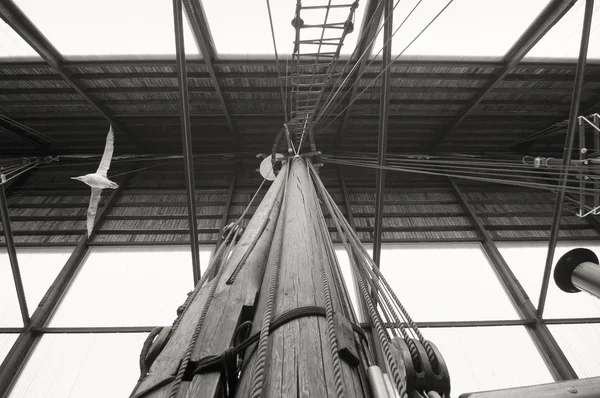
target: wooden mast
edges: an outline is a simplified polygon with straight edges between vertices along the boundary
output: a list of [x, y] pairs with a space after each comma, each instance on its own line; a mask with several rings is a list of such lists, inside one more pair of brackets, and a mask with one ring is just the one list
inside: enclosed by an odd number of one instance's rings
[[[329, 397], [365, 397], [364, 372], [359, 372], [354, 332], [348, 318], [353, 319], [344, 291], [343, 282], [335, 258], [330, 252], [332, 246], [305, 160], [295, 157], [283, 166], [232, 253], [212, 278], [196, 289], [164, 347], [132, 395], [136, 397], [221, 397], [229, 379], [237, 377], [237, 371], [228, 372], [226, 351], [233, 352], [235, 331], [244, 322], [251, 321], [251, 332], [242, 336], [257, 335], [256, 341], [237, 357], [243, 359], [239, 380], [234, 387], [236, 397], [271, 397], [294, 396]], [[198, 365], [217, 357], [214, 367], [194, 372]], [[265, 323], [265, 309], [270, 309], [271, 323]], [[274, 329], [258, 337], [265, 325]], [[288, 322], [280, 319], [295, 313]], [[264, 355], [260, 355], [261, 345], [265, 346]], [[233, 356], [233, 368], [238, 366]], [[187, 350], [191, 354], [185, 360]]]
[[[272, 246], [253, 324], [253, 332], [258, 332], [262, 324], [268, 297], [264, 292], [268, 291], [270, 281], [268, 276], [273, 274], [275, 267], [279, 267], [275, 292], [273, 312], [275, 316], [300, 308], [314, 306], [326, 308], [321, 270], [321, 262], [324, 268], [334, 311], [343, 315], [340, 293], [334, 284], [333, 265], [325, 252], [325, 239], [330, 239], [329, 235], [324, 236], [320, 228], [322, 216], [314, 189], [310, 182], [305, 160], [295, 157], [292, 162], [282, 211], [278, 221], [276, 237], [282, 241], [280, 246], [275, 242]], [[336, 382], [334, 373], [333, 358], [326, 316], [306, 316], [286, 323], [269, 335], [269, 343], [265, 363], [265, 378], [261, 394], [265, 397], [336, 397]], [[346, 397], [363, 397], [361, 382], [357, 368], [350, 366], [344, 359], [339, 358], [343, 388]], [[249, 350], [246, 369], [243, 373], [237, 397], [248, 397], [256, 380], [256, 368], [257, 356], [254, 350]]]

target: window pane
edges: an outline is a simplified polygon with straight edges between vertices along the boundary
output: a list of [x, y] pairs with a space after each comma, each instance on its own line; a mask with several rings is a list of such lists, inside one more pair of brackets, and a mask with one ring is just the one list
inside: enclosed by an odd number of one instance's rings
[[[557, 58], [555, 59], [567, 58], [576, 61], [579, 54], [579, 50], [582, 30], [585, 1], [578, 1], [569, 11], [538, 43], [526, 56], [525, 59], [540, 58]], [[593, 59], [600, 59], [600, 5], [597, 1], [594, 6], [594, 13], [593, 17], [588, 50], [588, 60]]]
[[[218, 54], [251, 54], [270, 55], [274, 57], [273, 43], [266, 1], [262, 0], [202, 0], [203, 4]], [[270, 1], [272, 16], [278, 54], [291, 54], [294, 46], [295, 30], [291, 24], [295, 14], [296, 1], [285, 0]], [[361, 1], [355, 13], [354, 31], [346, 36], [341, 54], [351, 54], [354, 50], [360, 31], [366, 2]], [[327, 22], [344, 22], [350, 12], [346, 7], [338, 9], [331, 9]], [[310, 16], [306, 10], [306, 16], [301, 16], [306, 24], [322, 24], [324, 20], [324, 12], [312, 12]], [[321, 38], [321, 29], [306, 29], [301, 32], [303, 39]], [[324, 37], [339, 37], [340, 30], [327, 30]], [[349, 0], [332, 0], [330, 4], [351, 4]], [[308, 4], [305, 0], [302, 5], [312, 5]]]
[[[25, 0], [15, 0], [17, 5], [59, 51], [65, 56], [98, 55], [144, 55], [175, 54], [174, 28], [172, 2], [168, 1], [156, 1], [132, 0], [122, 1], [116, 0], [100, 1], [60, 0], [51, 1]], [[186, 18], [184, 18], [184, 37], [186, 54], [199, 54]]]
[[[600, 244], [596, 242], [559, 242], [556, 247], [553, 265], [544, 314], [545, 318], [563, 318], [596, 317], [600, 316], [600, 300], [584, 292], [573, 294], [564, 292], [557, 287], [553, 278], [554, 266], [561, 256], [573, 248], [584, 247], [593, 250], [596, 254], [600, 254]], [[542, 281], [544, 266], [548, 248], [548, 244], [543, 242], [521, 242], [517, 243], [498, 243], [498, 248], [517, 278], [521, 283], [533, 303], [537, 308]]]
[[[453, 1], [445, 10], [402, 55], [409, 56], [451, 56], [489, 57], [501, 59], [535, 19], [547, 4], [549, 0], [508, 0], [497, 2], [474, 0]], [[399, 54], [449, 2], [448, 0], [435, 0], [421, 3], [394, 36], [392, 42], [392, 54]], [[399, 26], [418, 2], [419, 0], [400, 1], [394, 12], [393, 32]], [[377, 54], [383, 46], [383, 28], [375, 42], [373, 53]]]
[[[79, 272], [51, 321], [49, 326], [143, 326], [170, 325], [176, 317], [176, 310], [185, 300], [193, 285], [190, 248], [185, 246], [163, 246], [159, 247], [123, 247], [119, 248], [101, 247], [92, 247]], [[212, 248], [202, 246], [200, 263], [203, 269], [207, 266]]]
[[113, 397], [128, 397], [139, 378], [139, 354], [147, 334], [139, 333], [130, 334], [47, 334], [43, 335], [10, 393], [11, 398], [28, 397], [42, 398]]
[[348, 254], [345, 249], [343, 245], [335, 245], [335, 251], [342, 273], [345, 283], [349, 293], [351, 302], [359, 321], [363, 321], [362, 320], [358, 311], [358, 301], [357, 295], [356, 288], [353, 277], [352, 268]]
[[381, 271], [415, 321], [485, 320], [496, 319], [517, 319], [518, 316], [491, 267], [479, 244], [467, 244], [387, 244], [382, 246]]
[[12, 347], [18, 336], [18, 334], [0, 334], [0, 364], [1, 364]]
[[[17, 252], [19, 264], [29, 312], [32, 314], [56, 277], [71, 255], [73, 248], [63, 247], [58, 248], [54, 247], [48, 247], [44, 248], [18, 248]], [[8, 260], [8, 256], [5, 252], [0, 255], [0, 261]]]
[[439, 349], [448, 366], [451, 382], [452, 396], [457, 397], [463, 393], [515, 387], [553, 382], [553, 378], [525, 328], [521, 326], [506, 326], [502, 327], [434, 328], [422, 328], [425, 338], [433, 342]]
[[600, 324], [566, 324], [564, 325], [548, 325], [548, 327], [579, 377], [582, 378], [600, 376]]
[[41, 58], [16, 32], [2, 20], [0, 18], [0, 58], [7, 57], [20, 57], [25, 56], [30, 57]]
[[0, 254], [0, 326], [7, 327], [23, 326], [19, 305], [14, 282], [11, 268], [5, 248], [1, 248], [2, 252]]
[[[17, 257], [29, 312], [31, 316], [58, 273], [69, 257], [73, 248], [48, 248], [17, 248]], [[5, 248], [0, 248], [0, 326], [22, 326], [22, 320], [8, 254]]]

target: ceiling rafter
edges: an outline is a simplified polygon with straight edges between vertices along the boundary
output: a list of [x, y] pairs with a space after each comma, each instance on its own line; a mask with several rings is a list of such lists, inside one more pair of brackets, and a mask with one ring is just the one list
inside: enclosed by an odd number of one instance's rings
[[[383, 11], [382, 1], [378, 0], [368, 0], [361, 30], [359, 37], [363, 38], [357, 42], [356, 48], [358, 49], [356, 57], [360, 57], [364, 53], [366, 53], [364, 57], [360, 59], [358, 68], [352, 81], [353, 87], [349, 97], [348, 108], [345, 113], [337, 134], [337, 141], [341, 141], [343, 131], [348, 121], [352, 108], [352, 104], [357, 95], [359, 86], [358, 82], [362, 77], [367, 65], [371, 51], [375, 42], [375, 36], [379, 27]], [[370, 19], [373, 19], [372, 25], [368, 26]]]
[[62, 79], [72, 87], [79, 95], [111, 124], [115, 130], [124, 133], [128, 140], [139, 148], [140, 144], [139, 140], [128, 131], [124, 127], [121, 122], [117, 121], [109, 110], [95, 101], [86, 91], [85, 87], [78, 81], [64, 65], [63, 57], [58, 51], [20, 9], [14, 4], [12, 0], [4, 0], [0, 2], [0, 17], [44, 59], [48, 65], [52, 67]]
[[538, 42], [571, 8], [575, 4], [577, 0], [552, 0], [506, 54], [502, 62], [504, 66], [495, 73], [493, 78], [487, 82], [481, 91], [461, 113], [454, 120], [451, 124], [440, 131], [434, 138], [429, 146], [429, 152], [435, 152], [440, 144], [457, 128], [482, 101], [485, 96], [495, 88], [519, 63], [523, 58]]
[[[198, 48], [203, 58], [204, 63], [214, 87], [220, 102], [229, 127], [234, 136], [235, 141], [238, 142], [237, 132], [235, 128], [218, 80], [216, 74], [214, 66], [215, 51], [207, 20], [202, 7], [200, 0], [183, 0], [183, 4], [187, 14], [190, 25], [192, 31]], [[189, 74], [188, 77], [193, 76], [193, 74]]]

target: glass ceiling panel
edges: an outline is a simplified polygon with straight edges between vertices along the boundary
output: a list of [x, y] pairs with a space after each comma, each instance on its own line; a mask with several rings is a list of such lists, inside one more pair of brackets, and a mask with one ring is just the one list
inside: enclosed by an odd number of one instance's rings
[[0, 20], [0, 58], [9, 57], [24, 57], [22, 56], [41, 58], [16, 32], [2, 20]]
[[[580, 0], [569, 11], [538, 43], [526, 56], [525, 59], [540, 58], [571, 59], [575, 61], [578, 57], [581, 37], [585, 4], [585, 0]], [[594, 6], [594, 13], [593, 17], [588, 50], [588, 59], [600, 59], [600, 3], [596, 2]]]
[[[202, 1], [218, 55], [274, 55], [273, 43], [266, 0], [204, 0]], [[292, 54], [295, 36], [295, 31], [291, 24], [295, 12], [296, 0], [277, 0], [270, 2], [272, 16], [278, 54]], [[340, 54], [351, 54], [354, 50], [360, 32], [366, 1], [362, 0], [355, 13], [354, 32], [347, 35]], [[308, 10], [300, 15], [306, 24], [322, 24], [325, 19], [323, 10]], [[328, 19], [328, 23], [345, 21], [349, 12], [347, 8], [331, 9]], [[322, 29], [304, 29], [302, 33], [301, 40], [320, 38]], [[303, 1], [303, 6], [314, 5], [326, 5], [328, 0]], [[324, 37], [339, 37], [339, 30], [327, 30]], [[330, 4], [351, 4], [353, 0], [332, 0]], [[321, 51], [332, 51], [327, 48]]]
[[[96, 1], [64, 0], [45, 1], [33, 0], [14, 0], [19, 7], [64, 57], [75, 56], [106, 55], [170, 55], [175, 54], [174, 28], [172, 2], [162, 1], [129, 0], [125, 1], [116, 0]], [[199, 54], [186, 18], [184, 18], [184, 37], [186, 54]]]
[[[398, 55], [408, 46], [402, 56], [413, 57], [481, 57], [501, 59], [549, 2], [548, 0], [507, 0], [501, 1], [457, 0], [452, 2], [412, 45], [407, 46], [447, 4], [449, 0], [431, 0], [423, 2], [417, 6], [420, 0], [404, 0], [399, 3], [394, 12], [393, 31], [403, 22], [414, 8], [416, 9], [392, 39], [392, 55]], [[383, 29], [374, 44], [373, 54], [377, 54], [383, 46]]]

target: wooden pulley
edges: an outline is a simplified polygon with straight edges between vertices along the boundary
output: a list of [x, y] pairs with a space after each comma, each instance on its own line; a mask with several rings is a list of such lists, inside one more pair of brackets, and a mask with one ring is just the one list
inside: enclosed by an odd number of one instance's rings
[[443, 396], [450, 397], [450, 379], [448, 370], [445, 362], [441, 354], [435, 345], [428, 341], [434, 353], [438, 363], [437, 367], [433, 366], [428, 357], [426, 349], [421, 341], [414, 339], [410, 339], [412, 343], [416, 346], [418, 359], [415, 363], [411, 355], [408, 342], [404, 338], [397, 337], [392, 340], [392, 345], [396, 351], [396, 354], [402, 357], [405, 367], [406, 375], [407, 391], [410, 397], [411, 392], [425, 392], [434, 391]]

